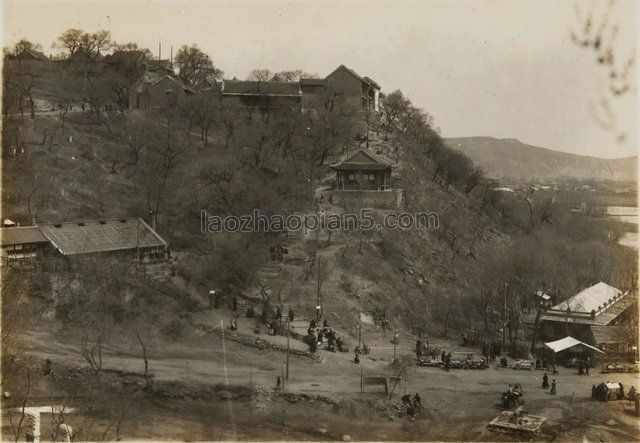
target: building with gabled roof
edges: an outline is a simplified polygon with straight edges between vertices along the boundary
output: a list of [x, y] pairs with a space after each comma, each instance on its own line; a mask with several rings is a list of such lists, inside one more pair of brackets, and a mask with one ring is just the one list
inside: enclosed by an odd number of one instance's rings
[[0, 232], [0, 245], [2, 249], [2, 265], [30, 263], [34, 264], [54, 261], [63, 262], [108, 254], [110, 256], [116, 255], [126, 260], [133, 258], [146, 262], [164, 260], [168, 254], [168, 243], [140, 218], [125, 218], [121, 219], [89, 220], [71, 222], [39, 224], [35, 226], [2, 228]]
[[70, 222], [55, 224], [45, 224], [37, 226], [41, 233], [62, 256], [77, 256], [77, 255], [140, 250], [142, 254], [151, 253], [161, 253], [166, 249], [167, 243], [148, 225], [140, 218], [126, 218], [124, 219], [97, 220]]
[[45, 62], [51, 61], [49, 57], [46, 56], [43, 52], [32, 49], [23, 49], [21, 52], [15, 55], [15, 59], [22, 61], [47, 61]]
[[8, 265], [14, 263], [20, 263], [29, 260], [41, 257], [48, 244], [48, 240], [40, 231], [37, 227], [33, 226], [22, 227], [16, 226], [14, 227], [0, 228], [0, 248], [3, 265]]
[[361, 149], [340, 163], [329, 165], [336, 173], [335, 188], [331, 194], [332, 203], [342, 206], [370, 205], [372, 207], [399, 207], [402, 197], [402, 192], [398, 189], [392, 189], [392, 164], [366, 149]]
[[143, 82], [140, 87], [141, 92], [137, 93], [135, 107], [144, 108], [161, 108], [175, 106], [188, 96], [197, 92], [192, 88], [173, 76], [166, 75], [152, 82]]
[[329, 166], [336, 171], [336, 189], [341, 191], [368, 190], [383, 191], [391, 189], [391, 165], [386, 162], [368, 150], [361, 149], [341, 163]]
[[298, 82], [275, 81], [256, 81], [224, 80], [221, 84], [220, 92], [224, 104], [245, 108], [264, 110], [286, 109], [297, 110], [301, 109], [302, 92]]
[[544, 340], [553, 340], [569, 335], [579, 339], [611, 354], [621, 354], [630, 352], [637, 345], [638, 319], [638, 301], [637, 292], [623, 292], [618, 289], [603, 282], [600, 282], [549, 308], [543, 310], [539, 318], [541, 334]]
[[369, 77], [363, 77], [343, 65], [341, 65], [324, 79], [306, 78], [301, 78], [297, 81], [282, 81], [278, 75], [274, 75], [269, 81], [245, 81], [235, 79], [221, 81], [221, 95], [224, 103], [234, 106], [265, 111], [279, 109], [294, 109], [304, 111], [311, 111], [322, 106], [325, 97], [352, 107], [356, 110], [364, 110], [379, 111], [379, 100], [380, 86]]
[[366, 76], [362, 77], [352, 69], [348, 68], [344, 65], [341, 65], [326, 77], [328, 87], [333, 93], [342, 98], [357, 109], [369, 110], [379, 112], [379, 96], [381, 88], [375, 81]]

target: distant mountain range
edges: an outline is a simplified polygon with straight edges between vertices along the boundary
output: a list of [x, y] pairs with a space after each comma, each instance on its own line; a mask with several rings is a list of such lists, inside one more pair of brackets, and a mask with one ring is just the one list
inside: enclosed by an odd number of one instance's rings
[[637, 156], [617, 159], [607, 159], [571, 154], [525, 144], [516, 139], [500, 139], [489, 137], [464, 137], [462, 138], [447, 138], [446, 142], [450, 147], [460, 150], [470, 157], [474, 163], [483, 168], [489, 177], [500, 179], [531, 180], [542, 180], [546, 181], [564, 178], [607, 180], [635, 180], [637, 176]]

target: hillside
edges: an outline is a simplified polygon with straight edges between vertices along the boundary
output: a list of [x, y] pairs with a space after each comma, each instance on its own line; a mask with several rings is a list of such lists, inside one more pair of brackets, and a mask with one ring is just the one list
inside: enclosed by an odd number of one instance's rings
[[610, 180], [634, 180], [637, 174], [637, 157], [614, 159], [607, 159], [571, 154], [525, 144], [515, 139], [498, 139], [490, 137], [463, 137], [445, 139], [448, 145], [465, 153], [478, 165], [484, 169], [488, 176], [499, 179], [534, 180], [552, 180], [564, 178]]

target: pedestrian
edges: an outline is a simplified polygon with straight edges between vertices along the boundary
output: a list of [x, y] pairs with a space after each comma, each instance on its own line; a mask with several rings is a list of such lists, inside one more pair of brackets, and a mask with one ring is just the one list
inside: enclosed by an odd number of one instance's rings
[[551, 385], [551, 389], [550, 393], [551, 395], [555, 395], [557, 394], [556, 389], [556, 381], [557, 380], [553, 379]]
[[421, 407], [420, 408], [422, 409], [421, 397], [420, 396], [417, 392], [413, 398], [413, 404], [415, 408]]
[[555, 362], [554, 362], [552, 366], [553, 371], [552, 374], [554, 375], [558, 375], [557, 366]]
[[359, 364], [360, 362], [359, 355], [360, 354], [356, 352], [355, 355], [354, 359], [354, 363]]
[[446, 355], [444, 349], [441, 354], [441, 360], [444, 364], [446, 357]]
[[542, 382], [542, 388], [546, 390], [547, 389], [549, 388], [549, 383], [548, 376], [546, 373], [543, 375]]
[[281, 377], [279, 376], [277, 376], [276, 387], [275, 389], [278, 390], [282, 389], [281, 388]]
[[585, 363], [585, 375], [587, 376], [589, 375], [590, 363], [590, 359], [588, 356]]

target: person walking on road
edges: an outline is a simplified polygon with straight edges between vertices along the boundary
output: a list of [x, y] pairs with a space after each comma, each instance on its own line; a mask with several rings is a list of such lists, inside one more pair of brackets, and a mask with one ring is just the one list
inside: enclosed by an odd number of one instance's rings
[[553, 379], [551, 385], [551, 389], [550, 393], [551, 395], [555, 395], [557, 394], [556, 387], [556, 381], [557, 380]]

